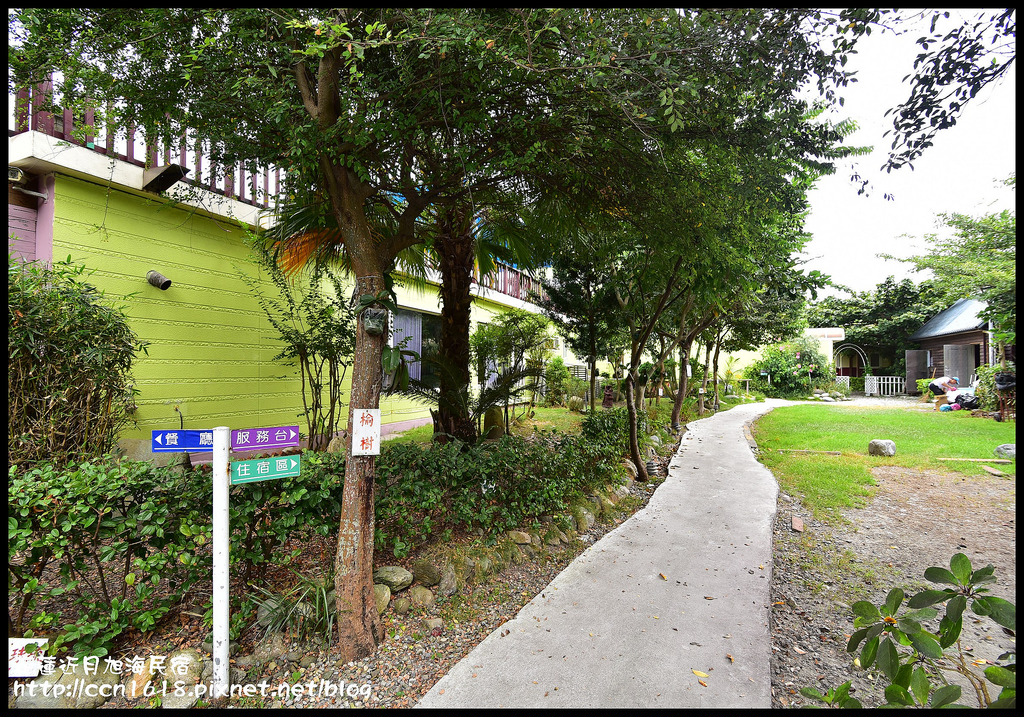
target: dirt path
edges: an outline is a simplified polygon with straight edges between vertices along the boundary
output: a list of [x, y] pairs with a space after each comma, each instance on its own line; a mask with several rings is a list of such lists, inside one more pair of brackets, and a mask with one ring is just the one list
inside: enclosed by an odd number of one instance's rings
[[[934, 566], [948, 567], [951, 556], [960, 551], [969, 557], [975, 570], [990, 563], [996, 566], [997, 582], [990, 593], [1015, 603], [1015, 478], [984, 475], [975, 476], [881, 466], [874, 472], [879, 488], [868, 506], [843, 513], [851, 524], [837, 529], [815, 521], [797, 500], [782, 494], [774, 532], [775, 544], [772, 602], [773, 657], [772, 662], [773, 707], [793, 707], [813, 703], [799, 694], [801, 687], [814, 686], [823, 692], [853, 677], [853, 694], [868, 707], [883, 703], [882, 690], [862, 671], [852, 669], [853, 656], [844, 650], [854, 624], [847, 605], [861, 598], [880, 603], [892, 587], [901, 587], [910, 595], [929, 584], [923, 578], [924, 569]], [[1015, 640], [989, 619], [978, 620], [968, 611], [961, 640], [975, 658], [994, 660], [1005, 651], [1015, 648]], [[974, 695], [965, 688], [961, 704], [976, 706]], [[801, 534], [792, 529], [792, 517], [802, 518], [805, 527]]]

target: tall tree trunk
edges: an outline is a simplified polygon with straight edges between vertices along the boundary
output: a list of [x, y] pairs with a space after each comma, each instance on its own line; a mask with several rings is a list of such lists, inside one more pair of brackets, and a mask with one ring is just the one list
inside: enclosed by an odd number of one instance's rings
[[[375, 524], [374, 502], [375, 456], [353, 456], [349, 440], [335, 565], [335, 581], [339, 644], [342, 661], [352, 661], [372, 654], [384, 636], [374, 597], [372, 576]], [[382, 352], [385, 336], [371, 336], [366, 333], [361, 319], [357, 324], [349, 408], [348, 436], [353, 436], [353, 418], [355, 410], [378, 407], [382, 384]], [[356, 295], [375, 294], [385, 288], [382, 274], [356, 277]]]
[[671, 425], [675, 429], [680, 426], [681, 409], [688, 390], [688, 378], [687, 371], [691, 342], [680, 343], [679, 351], [680, 353], [680, 368], [679, 381], [671, 416]]
[[631, 458], [635, 465], [637, 470], [636, 480], [644, 482], [648, 480], [648, 476], [645, 463], [642, 459], [640, 453], [637, 426], [638, 414], [634, 399], [634, 378], [631, 372], [627, 372], [625, 383], [626, 402], [629, 419], [629, 449]]
[[439, 259], [441, 278], [441, 336], [439, 354], [444, 369], [441, 373], [439, 404], [434, 427], [435, 433], [446, 434], [473, 444], [477, 437], [476, 426], [469, 414], [468, 400], [470, 379], [470, 322], [472, 298], [471, 292], [475, 242], [471, 229], [469, 211], [455, 211], [455, 215], [444, 221], [436, 248]]

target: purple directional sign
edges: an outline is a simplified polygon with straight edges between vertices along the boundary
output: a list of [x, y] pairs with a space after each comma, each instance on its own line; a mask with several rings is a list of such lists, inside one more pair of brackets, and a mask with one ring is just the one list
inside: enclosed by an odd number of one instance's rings
[[242, 429], [231, 431], [231, 449], [236, 451], [259, 450], [275, 450], [283, 448], [298, 446], [300, 441], [298, 426], [283, 426], [277, 427]]

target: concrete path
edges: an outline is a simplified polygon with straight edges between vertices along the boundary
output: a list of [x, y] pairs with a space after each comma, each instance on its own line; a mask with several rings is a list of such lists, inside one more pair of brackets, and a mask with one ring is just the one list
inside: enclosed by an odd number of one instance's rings
[[745, 436], [744, 424], [788, 401], [772, 400], [745, 405], [690, 424], [666, 478], [646, 507], [585, 551], [512, 619], [493, 632], [424, 696], [418, 707], [593, 707], [770, 708], [770, 676], [769, 593], [772, 529], [778, 487], [773, 475], [756, 461]]

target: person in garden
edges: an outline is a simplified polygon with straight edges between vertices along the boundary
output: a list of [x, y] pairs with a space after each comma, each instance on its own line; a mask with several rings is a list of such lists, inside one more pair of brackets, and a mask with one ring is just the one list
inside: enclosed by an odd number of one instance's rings
[[[950, 397], [954, 396], [959, 389], [959, 381], [958, 377], [954, 377], [942, 376], [934, 380], [929, 384], [929, 388], [934, 396], [946, 395], [948, 403]], [[935, 410], [939, 410], [941, 401], [935, 400]]]

